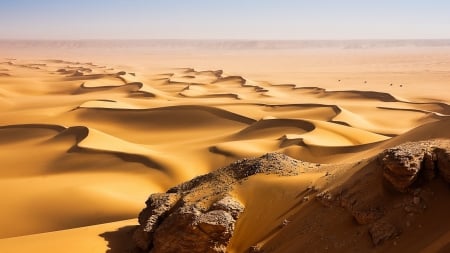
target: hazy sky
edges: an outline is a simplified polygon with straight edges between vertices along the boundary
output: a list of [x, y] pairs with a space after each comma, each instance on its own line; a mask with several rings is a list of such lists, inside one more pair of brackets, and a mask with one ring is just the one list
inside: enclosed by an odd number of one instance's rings
[[142, 0], [0, 0], [0, 38], [25, 39], [146, 39], [159, 38], [212, 39], [382, 39], [439, 38], [450, 39], [450, 0], [296, 0]]

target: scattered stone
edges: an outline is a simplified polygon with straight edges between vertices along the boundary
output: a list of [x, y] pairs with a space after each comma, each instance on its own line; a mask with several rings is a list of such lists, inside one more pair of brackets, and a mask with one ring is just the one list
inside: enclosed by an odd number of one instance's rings
[[289, 224], [291, 222], [287, 219], [284, 219], [282, 223], [282, 226], [285, 226]]
[[326, 207], [330, 207], [336, 204], [331, 193], [327, 191], [325, 191], [316, 195], [315, 198]]
[[382, 243], [387, 240], [391, 239], [397, 236], [399, 232], [398, 231], [395, 226], [387, 222], [383, 221], [378, 221], [373, 224], [369, 229], [369, 233], [372, 239], [373, 244], [376, 246]]
[[260, 246], [256, 245], [252, 246], [249, 248], [249, 253], [261, 253], [263, 252]]

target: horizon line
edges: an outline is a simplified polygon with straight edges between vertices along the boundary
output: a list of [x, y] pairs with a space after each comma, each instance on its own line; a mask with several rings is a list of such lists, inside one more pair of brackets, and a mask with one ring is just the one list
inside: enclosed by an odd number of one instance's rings
[[450, 41], [450, 38], [403, 38], [399, 39], [395, 38], [369, 38], [365, 39], [363, 38], [329, 39], [317, 39], [313, 38], [309, 39], [262, 39], [254, 38], [256, 39], [244, 38], [216, 38], [218, 39], [210, 38], [169, 38], [131, 38], [127, 39], [123, 38], [91, 38], [71, 39], [57, 38], [48, 39], [36, 38], [0, 38], [0, 41], [256, 41], [279, 42], [284, 42], [307, 41], [342, 41]]

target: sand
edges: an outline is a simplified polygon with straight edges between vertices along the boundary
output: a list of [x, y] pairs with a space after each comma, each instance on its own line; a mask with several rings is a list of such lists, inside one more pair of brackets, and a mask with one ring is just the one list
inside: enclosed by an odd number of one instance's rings
[[[408, 141], [436, 138], [449, 138], [449, 117], [450, 47], [391, 47], [345, 48], [338, 47], [287, 49], [182, 48], [136, 47], [123, 48], [35, 42], [22, 47], [10, 43], [0, 44], [0, 163], [0, 191], [3, 197], [0, 213], [0, 251], [6, 253], [37, 252], [120, 252], [128, 243], [126, 239], [107, 235], [119, 229], [127, 234], [150, 193], [165, 191], [172, 186], [223, 166], [240, 158], [259, 156], [268, 152], [281, 152], [298, 159], [310, 162], [339, 165], [372, 157], [385, 148]], [[298, 189], [319, 181], [319, 173], [306, 176], [282, 179], [260, 176], [247, 182], [234, 193], [249, 205], [243, 219], [249, 222], [238, 227], [239, 238], [233, 238], [231, 252], [240, 252], [254, 242], [272, 241], [277, 235], [268, 233], [280, 222], [279, 214], [287, 212], [293, 205], [288, 201], [298, 194]], [[443, 248], [449, 241], [448, 234], [428, 246], [430, 250]], [[288, 234], [278, 235], [277, 243], [290, 242]], [[304, 213], [314, 213], [314, 207]], [[263, 198], [273, 199], [268, 204]], [[268, 221], [260, 227], [261, 220]], [[408, 242], [402, 242], [406, 250]], [[347, 222], [341, 226], [352, 226]], [[424, 218], [432, 220], [432, 215]]]

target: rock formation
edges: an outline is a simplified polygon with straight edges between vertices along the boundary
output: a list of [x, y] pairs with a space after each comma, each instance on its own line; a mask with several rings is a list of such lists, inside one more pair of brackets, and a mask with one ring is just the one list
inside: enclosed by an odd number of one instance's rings
[[409, 142], [386, 150], [379, 155], [379, 160], [383, 169], [383, 175], [386, 181], [390, 183], [395, 189], [401, 192], [406, 192], [421, 176], [420, 180], [429, 180], [433, 178], [438, 174], [448, 182], [450, 182], [450, 171], [449, 162], [450, 160], [449, 141], [423, 141], [421, 142]]
[[[356, 162], [353, 167], [343, 167], [350, 168], [358, 166], [353, 177], [336, 185], [328, 184], [335, 176], [331, 172], [337, 165], [319, 165], [299, 161], [278, 153], [271, 153], [255, 159], [243, 159], [208, 174], [197, 177], [170, 189], [165, 193], [152, 194], [146, 202], [146, 207], [139, 215], [139, 225], [134, 232], [134, 241], [138, 248], [144, 252], [158, 253], [163, 252], [205, 252], [209, 253], [226, 252], [234, 231], [236, 222], [246, 206], [231, 195], [233, 187], [254, 174], [272, 174], [282, 176], [292, 176], [309, 171], [321, 171], [323, 184], [318, 183], [320, 190], [312, 187], [305, 190], [309, 195], [303, 198], [305, 205], [311, 196], [328, 208], [342, 208], [352, 216], [359, 227], [364, 226], [374, 245], [377, 246], [386, 241], [400, 236], [403, 230], [411, 225], [410, 217], [403, 226], [399, 221], [399, 217], [419, 215], [425, 210], [430, 191], [419, 187], [434, 178], [442, 178], [450, 184], [450, 140], [437, 140], [410, 143], [406, 143], [386, 150], [376, 157]], [[390, 187], [404, 194], [391, 194], [393, 191], [386, 191], [386, 184], [381, 184], [382, 180], [386, 181]], [[249, 252], [260, 252], [259, 246], [252, 246]]]
[[273, 153], [254, 159], [246, 159], [240, 160], [228, 166], [208, 174], [194, 178], [169, 190], [165, 193], [152, 194], [146, 202], [146, 207], [139, 215], [139, 226], [134, 233], [134, 240], [137, 246], [145, 252], [157, 253], [162, 252], [200, 252], [205, 253], [226, 252], [226, 248], [233, 234], [236, 221], [244, 210], [244, 205], [228, 194], [233, 185], [250, 176], [259, 173], [280, 175], [285, 176], [298, 175], [300, 167], [300, 162], [282, 154]]

